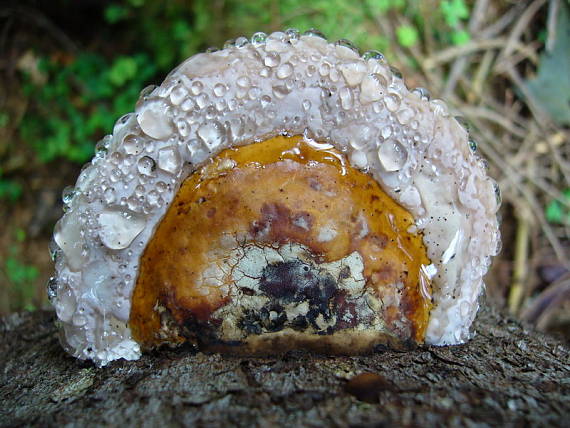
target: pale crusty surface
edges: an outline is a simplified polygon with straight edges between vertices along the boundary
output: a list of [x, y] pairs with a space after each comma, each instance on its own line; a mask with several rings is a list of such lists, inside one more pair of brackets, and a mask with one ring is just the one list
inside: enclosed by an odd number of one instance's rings
[[267, 138], [280, 133], [297, 134], [332, 143], [349, 157], [352, 165], [372, 174], [387, 192], [413, 214], [424, 238], [432, 264], [434, 304], [425, 341], [439, 345], [461, 343], [472, 337], [469, 328], [476, 313], [483, 284], [482, 279], [499, 244], [495, 182], [487, 177], [483, 162], [470, 151], [467, 131], [449, 114], [443, 101], [429, 101], [422, 90], [409, 91], [400, 77], [380, 58], [363, 58], [347, 46], [331, 44], [318, 36], [274, 33], [265, 40], [256, 39], [254, 44], [241, 37], [235, 47], [193, 56], [172, 72], [160, 87], [143, 93], [134, 113], [120, 118], [110, 136], [99, 145], [99, 152], [78, 178], [75, 193], [55, 231], [56, 276], [50, 284], [50, 294], [62, 325], [63, 342], [71, 354], [105, 364], [116, 358], [138, 359], [140, 351], [127, 326], [130, 302], [141, 254], [183, 179], [198, 165], [225, 148]]

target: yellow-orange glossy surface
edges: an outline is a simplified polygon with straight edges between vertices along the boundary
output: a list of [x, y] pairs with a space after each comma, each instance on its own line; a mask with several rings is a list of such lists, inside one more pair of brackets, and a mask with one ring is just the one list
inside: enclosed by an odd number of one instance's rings
[[385, 304], [383, 316], [389, 329], [402, 319], [410, 325], [410, 336], [402, 338], [422, 343], [431, 307], [429, 282], [422, 273], [421, 266], [430, 264], [420, 235], [406, 232], [414, 222], [411, 215], [384, 192], [373, 178], [349, 165], [342, 154], [328, 145], [305, 141], [301, 136], [289, 137], [278, 136], [262, 142], [225, 150], [185, 180], [141, 258], [138, 278], [133, 297], [129, 324], [135, 339], [145, 347], [185, 340], [180, 336], [161, 333], [161, 313], [167, 310], [177, 324], [183, 325], [189, 317], [198, 321], [207, 322], [212, 313], [229, 302], [232, 284], [228, 281], [221, 286], [202, 280], [204, 271], [212, 264], [221, 263], [227, 242], [255, 242], [259, 245], [278, 245], [294, 242], [304, 245], [324, 263], [338, 260], [356, 251], [362, 256], [366, 286], [380, 298], [394, 294], [395, 283], [402, 283], [398, 305]]

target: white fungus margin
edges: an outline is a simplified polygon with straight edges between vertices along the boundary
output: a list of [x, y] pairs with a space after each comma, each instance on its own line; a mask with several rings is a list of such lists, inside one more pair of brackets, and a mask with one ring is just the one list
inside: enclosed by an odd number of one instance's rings
[[251, 40], [242, 37], [218, 51], [194, 55], [170, 73], [161, 86], [144, 90], [134, 112], [118, 119], [112, 134], [98, 143], [94, 159], [83, 169], [72, 192], [66, 192], [64, 217], [56, 224], [51, 250], [56, 263], [56, 275], [49, 280], [48, 292], [62, 326], [62, 342], [71, 355], [103, 365], [118, 358], [137, 359], [142, 354], [128, 327], [131, 300], [141, 255], [184, 179], [196, 168], [225, 148], [246, 144], [284, 133], [330, 142], [348, 158], [353, 166], [371, 174], [389, 195], [412, 213], [423, 236], [432, 264], [424, 270], [432, 277], [434, 307], [431, 312], [425, 342], [440, 345], [463, 343], [471, 337], [470, 327], [476, 314], [484, 276], [500, 244], [496, 213], [499, 204], [497, 184], [486, 175], [485, 164], [475, 153], [467, 131], [450, 114], [442, 100], [430, 100], [425, 89], [408, 90], [401, 77], [378, 53], [369, 52], [361, 56], [348, 42], [329, 43], [315, 31], [300, 34], [292, 30], [270, 34], [256, 33]]

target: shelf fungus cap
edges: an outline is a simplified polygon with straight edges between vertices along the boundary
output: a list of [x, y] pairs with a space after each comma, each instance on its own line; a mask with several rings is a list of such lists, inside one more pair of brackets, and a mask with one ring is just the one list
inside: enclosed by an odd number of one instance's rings
[[190, 342], [206, 350], [264, 354], [302, 347], [326, 353], [357, 353], [373, 351], [380, 344], [404, 349], [418, 343], [441, 345], [462, 343], [469, 339], [490, 257], [497, 253], [500, 240], [496, 215], [499, 203], [496, 183], [488, 177], [467, 131], [440, 100], [430, 100], [425, 89], [407, 89], [398, 71], [389, 66], [378, 52], [361, 55], [347, 42], [328, 43], [319, 33], [289, 31], [238, 39], [218, 51], [194, 55], [172, 71], [160, 86], [144, 89], [134, 112], [118, 119], [111, 135], [98, 142], [93, 160], [83, 169], [74, 188], [64, 191], [65, 214], [56, 225], [51, 249], [57, 270], [47, 289], [61, 324], [62, 343], [72, 355], [103, 365], [115, 359], [138, 359], [142, 351], [165, 344]]

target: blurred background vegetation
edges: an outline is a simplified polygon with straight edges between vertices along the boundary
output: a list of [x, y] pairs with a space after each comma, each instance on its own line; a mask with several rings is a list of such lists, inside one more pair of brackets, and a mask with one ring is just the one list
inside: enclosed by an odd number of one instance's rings
[[457, 114], [465, 117], [483, 155], [489, 160], [490, 173], [499, 181], [503, 192], [502, 225], [504, 248], [487, 279], [488, 299], [543, 329], [561, 332], [570, 337], [570, 281], [569, 266], [570, 192], [570, 8], [568, 0], [426, 0], [255, 0], [71, 0], [31, 1], [19, 0], [0, 4], [0, 315], [19, 310], [32, 310], [46, 306], [45, 283], [53, 269], [47, 249], [54, 223], [61, 215], [61, 189], [75, 181], [82, 164], [90, 159], [96, 142], [111, 131], [117, 118], [133, 109], [139, 93], [148, 84], [158, 84], [182, 59], [212, 46], [222, 47], [225, 40], [260, 31], [269, 32], [294, 27], [303, 31], [316, 26], [332, 40], [348, 38], [363, 50], [380, 49], [392, 64], [403, 70], [408, 86], [427, 86], [435, 97], [443, 97]]

